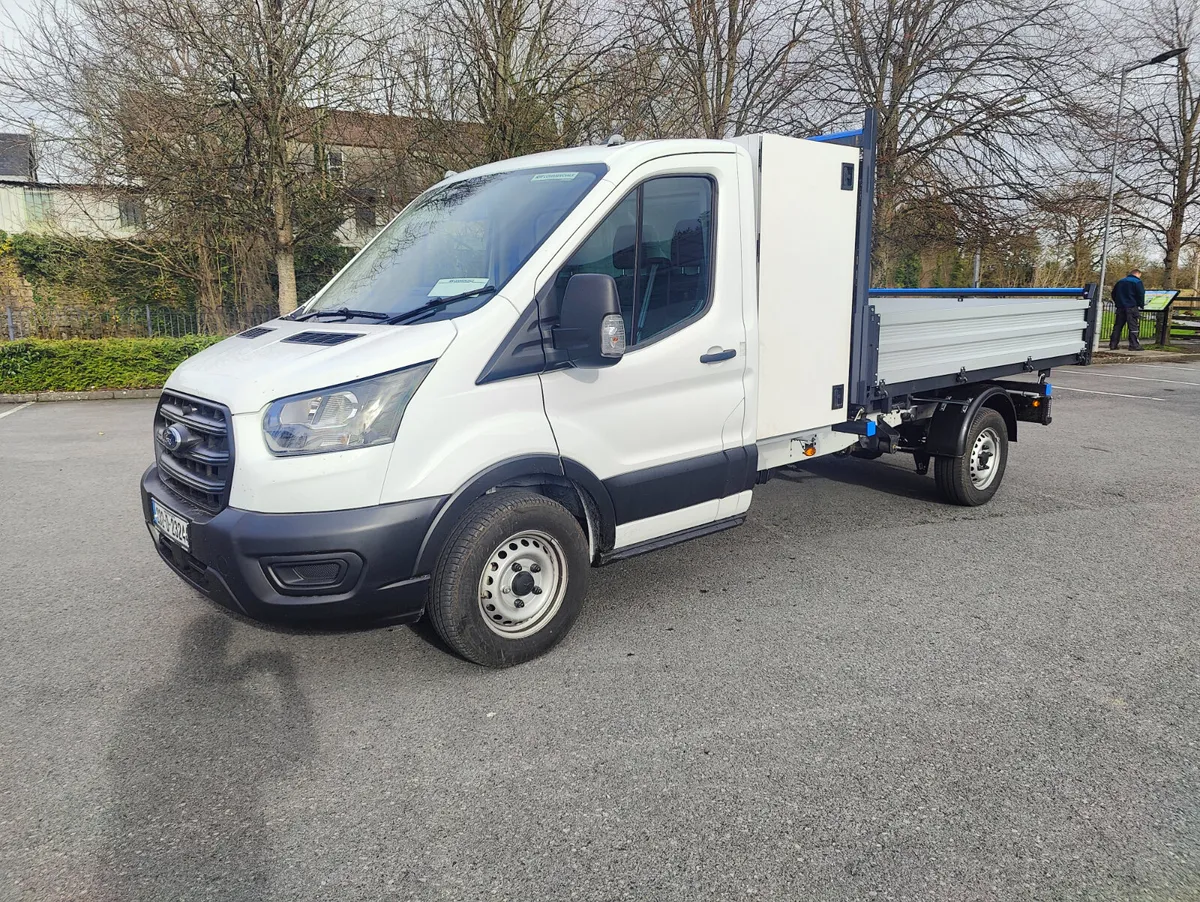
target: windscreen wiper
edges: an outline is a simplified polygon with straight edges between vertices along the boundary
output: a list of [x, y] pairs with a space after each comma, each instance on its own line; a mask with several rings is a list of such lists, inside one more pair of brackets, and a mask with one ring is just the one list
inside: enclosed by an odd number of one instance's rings
[[291, 317], [298, 322], [325, 316], [339, 316], [345, 319], [357, 317], [383, 321], [389, 318], [388, 314], [375, 311], [359, 310], [343, 307], [334, 309], [322, 309], [309, 312], [299, 316]]
[[485, 286], [446, 297], [434, 298], [411, 310], [390, 317], [384, 320], [388, 324], [395, 324], [412, 322], [443, 308], [452, 303], [477, 296], [482, 294], [496, 291], [497, 289], [491, 286]]

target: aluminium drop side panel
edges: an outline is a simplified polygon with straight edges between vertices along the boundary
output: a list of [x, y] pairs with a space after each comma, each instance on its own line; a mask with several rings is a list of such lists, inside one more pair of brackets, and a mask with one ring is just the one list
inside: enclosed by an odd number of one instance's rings
[[967, 372], [1022, 365], [1031, 360], [1035, 369], [1038, 362], [1078, 355], [1085, 350], [1084, 334], [1090, 299], [1082, 291], [1073, 297], [1059, 294], [1008, 296], [957, 297], [944, 295], [921, 295], [919, 290], [901, 295], [873, 294], [871, 301], [880, 319], [878, 377], [892, 389], [908, 383]]
[[[758, 341], [759, 353], [757, 439], [761, 440], [827, 425], [846, 419], [855, 264], [855, 244], [859, 167], [858, 148], [771, 135], [754, 135], [734, 139], [758, 159]], [[849, 190], [843, 189], [843, 167], [853, 165], [854, 179]], [[834, 407], [834, 386], [841, 386], [841, 404]]]

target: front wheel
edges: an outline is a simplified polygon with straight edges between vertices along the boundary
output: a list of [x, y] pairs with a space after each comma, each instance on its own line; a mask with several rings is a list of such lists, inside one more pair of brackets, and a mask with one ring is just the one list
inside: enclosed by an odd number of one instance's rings
[[435, 630], [456, 653], [475, 663], [492, 667], [505, 667], [527, 661], [548, 651], [567, 633], [582, 608], [589, 568], [588, 544], [579, 523], [565, 507], [544, 496], [522, 490], [503, 489], [481, 497], [466, 511], [439, 557], [430, 589], [429, 611]]
[[1006, 466], [1008, 451], [1007, 425], [999, 412], [990, 408], [982, 408], [976, 414], [967, 433], [966, 453], [959, 457], [938, 457], [935, 462], [935, 478], [939, 491], [950, 502], [966, 506], [979, 506], [989, 501], [999, 488]]

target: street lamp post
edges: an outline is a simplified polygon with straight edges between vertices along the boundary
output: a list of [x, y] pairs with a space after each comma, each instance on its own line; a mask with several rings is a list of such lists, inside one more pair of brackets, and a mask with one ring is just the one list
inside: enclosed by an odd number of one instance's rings
[[[1115, 192], [1115, 179], [1120, 146], [1120, 137], [1121, 115], [1127, 76], [1137, 70], [1182, 56], [1186, 51], [1187, 47], [1180, 47], [1163, 52], [1150, 59], [1132, 64], [1122, 69], [1120, 73], [1119, 91], [1109, 178], [1107, 207], [1103, 231], [1099, 283], [1099, 289], [1102, 294], [1105, 286], [1109, 239]], [[1100, 335], [1099, 322], [1094, 331], [1096, 348], [1099, 346]]]

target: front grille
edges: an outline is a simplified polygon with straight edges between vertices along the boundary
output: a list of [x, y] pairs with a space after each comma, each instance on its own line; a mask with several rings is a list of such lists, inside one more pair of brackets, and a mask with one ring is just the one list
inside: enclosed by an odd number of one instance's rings
[[[196, 506], [213, 513], [222, 509], [228, 500], [233, 464], [230, 415], [221, 405], [164, 390], [161, 396], [154, 423], [155, 449], [160, 478], [173, 492]], [[187, 440], [174, 449], [168, 449], [167, 431], [176, 425]]]

